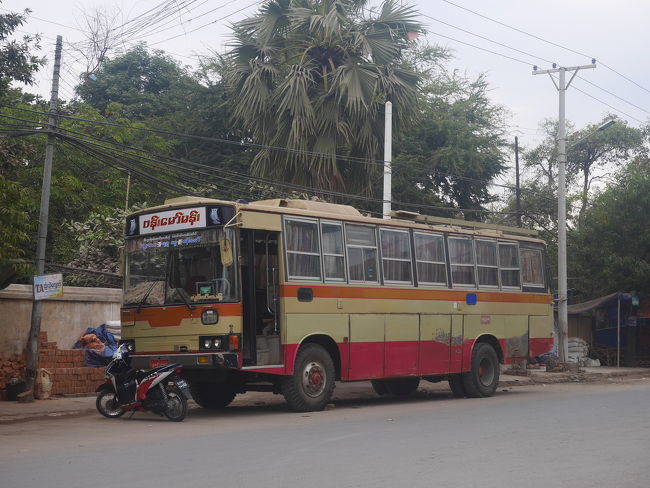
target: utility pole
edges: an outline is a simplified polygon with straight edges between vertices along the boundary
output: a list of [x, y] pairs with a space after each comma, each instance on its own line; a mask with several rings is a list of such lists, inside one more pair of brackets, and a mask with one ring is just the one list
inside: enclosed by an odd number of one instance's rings
[[[558, 308], [559, 342], [558, 352], [560, 361], [565, 363], [568, 358], [568, 321], [567, 300], [568, 296], [567, 277], [567, 253], [566, 230], [566, 132], [565, 109], [565, 94], [571, 83], [579, 71], [583, 69], [592, 69], [596, 67], [596, 61], [592, 58], [592, 64], [572, 67], [558, 67], [553, 63], [553, 69], [545, 70], [538, 70], [536, 65], [533, 69], [532, 75], [548, 74], [559, 93], [558, 155]], [[573, 72], [570, 81], [566, 82], [566, 72]], [[553, 76], [554, 72], [559, 74], [559, 83]]]
[[383, 219], [390, 219], [392, 196], [391, 188], [392, 184], [392, 172], [391, 168], [392, 154], [392, 103], [388, 100], [385, 105], [385, 129], [384, 152], [384, 168], [383, 191]]
[[522, 227], [521, 204], [520, 174], [519, 163], [519, 149], [518, 138], [519, 137], [515, 136], [515, 164], [516, 178], [515, 187], [516, 205], [517, 223], [517, 227]]
[[[48, 124], [48, 135], [46, 145], [39, 219], [37, 243], [36, 275], [43, 275], [45, 270], [45, 257], [49, 212], [52, 165], [54, 150], [55, 137], [53, 132], [57, 127], [58, 95], [62, 46], [62, 36], [58, 35], [56, 40], [55, 57]], [[34, 298], [32, 308], [31, 325], [26, 350], [26, 391], [21, 395], [20, 400], [26, 402], [34, 401], [34, 384], [38, 365], [39, 343], [43, 302]]]

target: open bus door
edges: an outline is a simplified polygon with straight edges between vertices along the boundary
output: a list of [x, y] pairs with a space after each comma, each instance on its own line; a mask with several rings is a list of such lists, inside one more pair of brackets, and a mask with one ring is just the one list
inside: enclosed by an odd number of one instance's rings
[[278, 232], [261, 230], [241, 230], [242, 281], [244, 323], [243, 340], [244, 366], [256, 366], [281, 364], [279, 296], [279, 287]]

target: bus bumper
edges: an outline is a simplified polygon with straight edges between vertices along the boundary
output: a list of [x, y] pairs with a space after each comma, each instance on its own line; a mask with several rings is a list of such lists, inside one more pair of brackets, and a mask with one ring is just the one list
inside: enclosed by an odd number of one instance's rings
[[225, 352], [223, 353], [193, 354], [171, 354], [167, 355], [145, 354], [139, 354], [130, 356], [131, 367], [137, 369], [148, 369], [160, 366], [165, 364], [176, 363], [182, 365], [184, 369], [211, 369], [215, 368], [234, 369], [238, 369], [238, 355], [235, 353]]

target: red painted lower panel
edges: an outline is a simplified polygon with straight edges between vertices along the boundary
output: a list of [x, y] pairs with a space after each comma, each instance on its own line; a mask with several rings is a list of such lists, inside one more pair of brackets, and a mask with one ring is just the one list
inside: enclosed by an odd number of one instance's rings
[[553, 338], [530, 338], [529, 341], [529, 357], [532, 358], [539, 355], [549, 352], [553, 347]]
[[423, 376], [427, 375], [448, 374], [450, 369], [450, 349], [449, 344], [435, 341], [422, 341], [419, 345], [419, 369], [418, 374]]
[[384, 367], [385, 345], [383, 342], [354, 342], [349, 344], [349, 380], [358, 380], [376, 378], [382, 378], [384, 375]]
[[395, 376], [401, 376], [418, 375], [419, 341], [385, 342], [385, 355], [384, 376], [388, 377]]

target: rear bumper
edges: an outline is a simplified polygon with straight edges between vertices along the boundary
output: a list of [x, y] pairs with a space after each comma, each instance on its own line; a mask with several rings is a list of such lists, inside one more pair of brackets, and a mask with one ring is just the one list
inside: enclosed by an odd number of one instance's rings
[[154, 354], [139, 354], [130, 356], [131, 367], [137, 369], [151, 369], [151, 361], [167, 361], [170, 363], [178, 363], [185, 369], [199, 369], [203, 370], [218, 369], [238, 369], [238, 357], [236, 353], [207, 353], [205, 354], [164, 354], [160, 355]]

